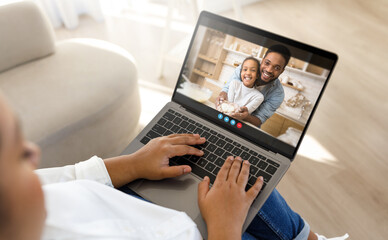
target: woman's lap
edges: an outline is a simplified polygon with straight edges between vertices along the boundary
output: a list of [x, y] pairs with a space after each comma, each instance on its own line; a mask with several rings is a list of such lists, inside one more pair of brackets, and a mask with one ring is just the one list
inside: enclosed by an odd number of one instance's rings
[[280, 239], [282, 240], [287, 239], [307, 239], [310, 229], [309, 225], [296, 213], [290, 208], [279, 192], [275, 189], [264, 204], [244, 234], [242, 239]]

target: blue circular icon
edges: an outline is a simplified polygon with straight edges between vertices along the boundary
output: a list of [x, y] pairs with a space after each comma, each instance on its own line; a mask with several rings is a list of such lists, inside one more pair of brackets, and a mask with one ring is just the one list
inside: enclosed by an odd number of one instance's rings
[[218, 116], [219, 119], [222, 119], [223, 118], [223, 114], [219, 113]]
[[230, 123], [233, 127], [236, 123], [236, 121], [232, 119], [230, 122]]
[[225, 116], [224, 119], [225, 122], [229, 122], [229, 117]]

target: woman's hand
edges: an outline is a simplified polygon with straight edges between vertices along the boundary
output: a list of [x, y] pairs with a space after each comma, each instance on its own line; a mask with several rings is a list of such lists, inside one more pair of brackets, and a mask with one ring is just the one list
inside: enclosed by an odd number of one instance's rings
[[216, 179], [211, 189], [209, 191], [209, 178], [205, 177], [198, 187], [198, 201], [201, 213], [208, 227], [208, 239], [241, 239], [242, 227], [250, 207], [260, 190], [263, 184], [263, 180], [261, 176], [252, 187], [246, 192], [245, 188], [248, 181], [250, 163], [247, 161], [242, 162], [240, 156], [233, 160], [233, 157], [228, 157], [218, 174]]
[[133, 154], [133, 156], [136, 160], [136, 168], [139, 173], [139, 178], [143, 178], [151, 180], [157, 180], [175, 177], [191, 172], [191, 167], [187, 165], [173, 166], [169, 166], [169, 159], [176, 156], [191, 155], [203, 156], [203, 151], [188, 145], [197, 145], [202, 144], [206, 141], [205, 138], [201, 138], [198, 134], [175, 134], [164, 137], [162, 137], [151, 140], [148, 144]]
[[146, 145], [133, 154], [116, 157], [104, 160], [107, 169], [113, 184], [115, 187], [119, 187], [140, 178], [152, 180], [159, 180], [165, 178], [170, 178], [179, 176], [191, 172], [191, 167], [187, 165], [175, 166], [169, 166], [169, 159], [176, 156], [193, 155], [202, 156], [203, 152], [189, 145], [196, 145], [203, 144], [206, 140], [205, 138], [201, 138], [198, 134], [175, 134], [167, 136], [156, 138], [152, 140]]

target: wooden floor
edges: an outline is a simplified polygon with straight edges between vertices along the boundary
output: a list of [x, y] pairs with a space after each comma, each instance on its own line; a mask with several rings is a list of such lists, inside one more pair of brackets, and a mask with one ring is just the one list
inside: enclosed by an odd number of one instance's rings
[[[336, 68], [297, 157], [278, 188], [293, 209], [304, 217], [315, 231], [330, 237], [349, 233], [352, 239], [388, 239], [388, 143], [388, 21], [388, 0], [365, 1], [364, 0], [266, 0], [242, 8], [246, 23], [335, 52], [339, 55], [339, 62]], [[146, 64], [142, 57], [146, 58], [148, 65], [156, 61], [147, 55], [151, 51], [155, 54], [162, 31], [160, 28], [151, 33], [159, 35], [152, 41], [148, 39], [149, 49], [140, 51], [136, 46], [140, 42], [132, 41], [128, 49], [139, 59], [139, 64]], [[62, 29], [57, 31], [59, 40], [71, 36], [86, 36], [114, 40], [105, 26], [94, 29], [92, 33], [76, 30], [66, 35]], [[143, 79], [148, 75], [142, 70], [147, 68], [139, 67], [140, 75]], [[226, 12], [225, 16], [234, 17], [233, 12]], [[146, 80], [157, 83], [152, 76]], [[115, 26], [111, 23], [108, 29]], [[180, 38], [183, 34], [176, 33]]]

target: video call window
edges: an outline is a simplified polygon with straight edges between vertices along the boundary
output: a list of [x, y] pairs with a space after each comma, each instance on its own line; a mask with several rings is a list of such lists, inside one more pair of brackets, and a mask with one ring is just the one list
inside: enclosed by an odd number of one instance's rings
[[[266, 101], [262, 92], [264, 87], [249, 86], [250, 77], [243, 76], [247, 81], [242, 81], [239, 69], [246, 58], [251, 58], [257, 59], [259, 64], [263, 64], [263, 58], [269, 46], [279, 44], [272, 40], [262, 37], [253, 43], [237, 37], [200, 25], [198, 30], [178, 84], [177, 92], [230, 116], [241, 111], [242, 107], [246, 107], [253, 116], [257, 115], [260, 105]], [[288, 64], [278, 78], [278, 85], [284, 90], [284, 98], [280, 99], [281, 103], [274, 113], [258, 127], [249, 122], [242, 122], [295, 147], [299, 140], [306, 123], [323, 87], [329, 73], [329, 69], [323, 68], [305, 60], [309, 53], [299, 49], [282, 44], [290, 50], [291, 56]], [[216, 101], [223, 89], [229, 98], [220, 102]], [[261, 74], [260, 67], [251, 59], [248, 68], [258, 67], [257, 74]], [[262, 46], [256, 42], [263, 42]], [[230, 87], [225, 91], [226, 85]], [[297, 56], [305, 56], [300, 58]]]

